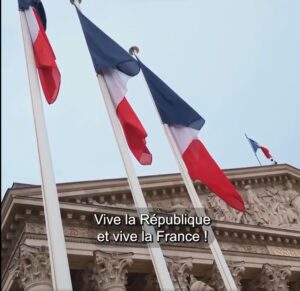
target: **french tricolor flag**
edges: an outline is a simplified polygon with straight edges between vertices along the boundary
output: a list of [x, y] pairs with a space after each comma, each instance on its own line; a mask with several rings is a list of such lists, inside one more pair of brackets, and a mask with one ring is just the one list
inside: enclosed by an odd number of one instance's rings
[[56, 59], [53, 51], [46, 34], [46, 17], [44, 9], [42, 4], [40, 0], [19, 0], [19, 9], [24, 12], [29, 30], [33, 46], [35, 61], [39, 76], [42, 88], [47, 101], [50, 104], [54, 103], [57, 97], [59, 91], [61, 80], [61, 76], [55, 60]]
[[146, 140], [147, 134], [142, 124], [127, 100], [125, 96], [127, 91], [127, 83], [130, 78], [138, 74], [140, 70], [140, 68], [136, 60], [130, 56], [127, 52], [103, 32], [85, 16], [82, 13], [78, 8], [76, 8], [83, 31], [92, 60], [97, 74], [101, 74], [105, 81], [114, 105], [128, 145], [135, 158], [143, 165], [148, 165], [152, 163], [152, 155], [146, 145]]
[[211, 156], [201, 141], [197, 137], [198, 133], [206, 121], [191, 107], [183, 100], [148, 68], [143, 63], [139, 61], [140, 66], [142, 70], [163, 123], [168, 125], [173, 135], [192, 180], [199, 180], [222, 199], [234, 208], [241, 211], [245, 210], [243, 199], [232, 184], [225, 175]]
[[261, 150], [267, 159], [271, 159], [269, 160], [273, 161], [272, 155], [271, 154], [269, 150], [269, 149], [264, 146], [260, 145], [259, 143], [252, 139], [247, 137], [247, 134], [246, 137], [248, 140], [255, 154], [256, 154], [257, 150], [260, 149], [261, 149]]

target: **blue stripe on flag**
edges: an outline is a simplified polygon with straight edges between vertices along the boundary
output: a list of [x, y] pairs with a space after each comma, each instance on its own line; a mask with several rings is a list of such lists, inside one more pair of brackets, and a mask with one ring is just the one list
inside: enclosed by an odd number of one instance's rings
[[249, 140], [251, 145], [254, 152], [256, 153], [259, 148], [260, 148], [259, 144], [255, 141], [249, 138], [247, 139]]
[[113, 40], [102, 31], [76, 8], [84, 34], [88, 47], [95, 69], [97, 73], [101, 74], [103, 70], [110, 68], [115, 68], [126, 74], [130, 76], [134, 76], [138, 74], [140, 69], [138, 64], [136, 60]]
[[157, 76], [139, 60], [138, 60], [154, 100], [157, 108], [159, 112], [162, 122], [171, 125], [176, 125], [189, 127], [197, 130], [201, 129], [205, 122], [205, 120], [189, 105], [182, 99]]

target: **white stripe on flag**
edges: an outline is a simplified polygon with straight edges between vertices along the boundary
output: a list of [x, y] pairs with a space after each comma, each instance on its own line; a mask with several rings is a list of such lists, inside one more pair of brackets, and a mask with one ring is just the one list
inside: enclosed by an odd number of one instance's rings
[[32, 42], [34, 44], [35, 41], [38, 35], [39, 31], [39, 26], [36, 18], [34, 14], [33, 9], [31, 6], [30, 8], [24, 11], [25, 13], [26, 18], [28, 26], [29, 29]]
[[175, 139], [181, 153], [182, 154], [183, 154], [194, 139], [197, 139], [198, 131], [198, 130], [192, 128], [181, 126], [170, 126], [171, 131]]
[[103, 72], [103, 76], [106, 82], [109, 91], [113, 102], [116, 109], [121, 101], [122, 101], [126, 94], [127, 90], [127, 83], [130, 78], [131, 77], [121, 72], [116, 69], [108, 69]]

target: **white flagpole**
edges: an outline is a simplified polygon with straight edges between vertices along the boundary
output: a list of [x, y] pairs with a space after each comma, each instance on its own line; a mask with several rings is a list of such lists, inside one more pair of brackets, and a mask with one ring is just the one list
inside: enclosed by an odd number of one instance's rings
[[70, 272], [65, 243], [61, 216], [56, 186], [52, 164], [48, 139], [44, 116], [38, 77], [35, 62], [32, 43], [26, 18], [25, 13], [20, 10], [20, 17], [27, 67], [31, 96], [32, 106], [38, 150], [42, 184], [42, 192], [47, 235], [51, 268], [52, 286], [53, 290], [62, 290], [71, 291], [72, 288]]
[[[127, 144], [118, 120], [116, 114], [116, 112], [109, 93], [107, 86], [103, 77], [98, 74], [97, 76], [99, 84], [106, 107], [114, 133], [122, 158], [125, 169], [128, 177], [128, 181], [139, 216], [142, 214], [149, 214], [148, 208], [138, 180], [127, 148]], [[175, 290], [169, 274], [165, 260], [161, 249], [159, 244], [149, 243], [148, 248], [155, 270], [161, 290], [169, 291], [170, 290]], [[153, 227], [148, 225], [144, 225], [143, 228], [146, 232], [152, 234], [155, 242], [156, 240], [156, 233]]]
[[[139, 215], [144, 214], [149, 214], [146, 202], [133, 165], [128, 150], [127, 143], [124, 136], [109, 92], [104, 78], [99, 74], [97, 74], [97, 78], [104, 101], [113, 130], [124, 165], [127, 175], [130, 188], [137, 211]], [[156, 233], [154, 227], [144, 224], [143, 226], [144, 232], [152, 234], [154, 243], [148, 243], [148, 249], [152, 260], [159, 285], [161, 290], [166, 291], [171, 291], [175, 289], [168, 271], [165, 259], [159, 243], [156, 243]], [[80, 9], [78, 1], [74, 0], [74, 3], [78, 9]]]
[[[196, 191], [193, 183], [189, 175], [185, 164], [181, 156], [180, 152], [172, 134], [168, 125], [163, 124], [164, 129], [176, 159], [183, 179], [188, 191], [190, 198], [198, 216], [202, 217], [206, 216], [204, 208], [198, 195]], [[238, 290], [229, 268], [216, 238], [212, 229], [211, 226], [202, 226], [203, 231], [207, 231], [208, 235], [208, 242], [213, 255], [217, 266], [227, 290]]]
[[[181, 156], [180, 152], [172, 134], [168, 125], [164, 124], [161, 122], [163, 126], [166, 135], [171, 147], [179, 168], [184, 182], [193, 205], [198, 216], [206, 216], [204, 208], [198, 195], [196, 191], [193, 183], [189, 175], [185, 164]], [[217, 240], [212, 230], [211, 226], [202, 226], [203, 231], [207, 231], [208, 237], [208, 242], [216, 263], [216, 264], [224, 282], [226, 289], [232, 291], [238, 290], [229, 268], [223, 255]], [[130, 48], [130, 53], [137, 57], [138, 49], [137, 47]], [[149, 89], [150, 96], [152, 94]], [[153, 102], [154, 103], [153, 97], [151, 98]], [[153, 106], [157, 109], [156, 105]], [[159, 116], [158, 110], [157, 112], [158, 116]]]

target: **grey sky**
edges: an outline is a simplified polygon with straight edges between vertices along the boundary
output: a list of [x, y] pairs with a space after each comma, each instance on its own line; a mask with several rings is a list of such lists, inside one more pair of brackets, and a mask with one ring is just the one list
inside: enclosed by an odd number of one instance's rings
[[[254, 0], [243, 1], [169, 0], [109, 0], [83, 0], [82, 10], [94, 23], [126, 49], [133, 45], [140, 46], [140, 58], [159, 76], [207, 120], [199, 136], [222, 168], [231, 168], [257, 165], [257, 161], [245, 139], [244, 133], [269, 148], [277, 162], [300, 167], [300, 81], [300, 1]], [[61, 182], [122, 177], [126, 175], [113, 135], [77, 15], [69, 0], [61, 1], [44, 1], [48, 22], [47, 34], [52, 44], [62, 76], [62, 84], [56, 104], [49, 106], [44, 102], [46, 120], [56, 181]], [[2, 195], [13, 182], [40, 184], [39, 168], [29, 90], [17, 4], [17, 0], [4, 0], [2, 4], [2, 39], [3, 43], [2, 68], [3, 72], [2, 87], [2, 171]], [[148, 145], [154, 157], [152, 166], [141, 166], [135, 162], [137, 175], [144, 175], [177, 172], [177, 168], [143, 79], [140, 75], [130, 80], [127, 96], [148, 132]], [[268, 164], [267, 160], [260, 154], [262, 163]]]

